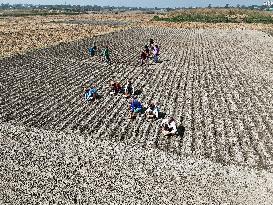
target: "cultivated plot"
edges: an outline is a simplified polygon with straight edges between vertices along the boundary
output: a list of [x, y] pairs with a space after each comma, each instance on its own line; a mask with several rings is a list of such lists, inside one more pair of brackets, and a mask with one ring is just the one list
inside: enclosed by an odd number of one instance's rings
[[[1, 121], [59, 131], [71, 131], [104, 139], [123, 142], [131, 145], [136, 144], [145, 147], [155, 147], [170, 152], [197, 157], [202, 157], [225, 164], [233, 163], [270, 169], [272, 165], [273, 149], [273, 86], [273, 73], [272, 64], [273, 38], [261, 32], [236, 30], [227, 31], [217, 30], [196, 30], [152, 28], [150, 29], [134, 29], [96, 37], [67, 44], [63, 44], [23, 55], [19, 55], [1, 60], [0, 76], [1, 90], [0, 99]], [[128, 100], [120, 96], [113, 96], [109, 94], [108, 82], [112, 79], [125, 83], [127, 79], [133, 79], [136, 89], [140, 91], [139, 98], [144, 102], [154, 99], [160, 102], [162, 112], [175, 117], [180, 130], [180, 136], [169, 138], [160, 136], [159, 121], [151, 122], [139, 117], [134, 121], [128, 120]], [[151, 37], [160, 45], [161, 51], [160, 57], [161, 63], [148, 66], [140, 66], [138, 62], [140, 51]], [[99, 57], [90, 58], [86, 53], [87, 49], [95, 40], [99, 46], [107, 43], [111, 45], [113, 64], [107, 66], [100, 63]], [[101, 97], [96, 103], [87, 103], [83, 101], [84, 88], [90, 84], [92, 79], [97, 83]]]

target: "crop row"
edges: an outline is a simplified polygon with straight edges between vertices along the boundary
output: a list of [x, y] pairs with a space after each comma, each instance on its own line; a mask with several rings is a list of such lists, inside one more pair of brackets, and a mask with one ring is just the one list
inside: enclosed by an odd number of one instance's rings
[[[0, 97], [1, 121], [7, 121], [46, 129], [78, 132], [84, 135], [92, 135], [96, 138], [105, 138], [130, 144], [141, 144], [145, 147], [155, 146], [160, 149], [181, 154], [207, 158], [225, 164], [232, 163], [266, 167], [272, 165], [273, 129], [273, 110], [272, 103], [273, 99], [272, 78], [272, 38], [268, 36], [264, 36], [262, 32], [249, 31], [193, 30], [153, 28], [149, 29], [134, 29], [105, 35], [39, 50], [35, 52], [3, 59], [1, 63], [0, 74], [1, 92]], [[128, 120], [128, 100], [120, 96], [113, 96], [109, 94], [109, 83], [111, 79], [118, 80], [124, 84], [127, 79], [133, 79], [136, 89], [140, 91], [139, 98], [145, 103], [152, 99], [159, 101], [162, 113], [175, 117], [180, 133], [179, 137], [164, 137], [160, 135], [159, 121], [151, 122], [139, 117], [134, 121]], [[147, 66], [140, 66], [138, 57], [141, 51], [151, 37], [161, 46], [160, 63]], [[99, 48], [110, 44], [112, 64], [108, 65], [101, 64], [99, 55], [92, 58], [85, 52], [95, 41]], [[83, 102], [83, 89], [90, 85], [91, 81], [96, 81], [101, 97], [98, 101], [91, 103]]]

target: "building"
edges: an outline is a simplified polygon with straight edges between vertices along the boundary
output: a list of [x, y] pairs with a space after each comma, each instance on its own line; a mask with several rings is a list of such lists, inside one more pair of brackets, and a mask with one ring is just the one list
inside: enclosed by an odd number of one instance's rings
[[273, 1], [266, 1], [266, 3], [265, 1], [263, 5], [269, 7], [273, 6]]

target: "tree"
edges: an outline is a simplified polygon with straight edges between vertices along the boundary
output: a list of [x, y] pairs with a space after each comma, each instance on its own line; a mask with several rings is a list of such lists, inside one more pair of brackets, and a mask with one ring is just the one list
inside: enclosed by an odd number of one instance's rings
[[208, 8], [212, 8], [212, 5], [210, 4], [209, 3]]
[[229, 8], [229, 4], [227, 4], [226, 3], [225, 8]]

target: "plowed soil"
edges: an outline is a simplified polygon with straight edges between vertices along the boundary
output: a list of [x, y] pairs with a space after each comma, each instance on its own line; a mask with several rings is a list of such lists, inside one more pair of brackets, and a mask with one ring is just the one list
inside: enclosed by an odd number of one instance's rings
[[[45, 204], [101, 204], [105, 203], [180, 204], [185, 201], [191, 204], [271, 204], [272, 200], [273, 118], [273, 56], [273, 38], [263, 32], [248, 30], [224, 30], [153, 28], [146, 29], [137, 28], [58, 45], [2, 59], [0, 65], [0, 115], [1, 165], [0, 202], [11, 204]], [[109, 94], [109, 80], [119, 80], [123, 85], [127, 79], [132, 79], [141, 101], [147, 104], [151, 99], [159, 101], [162, 115], [172, 115], [176, 120], [180, 135], [172, 137], [163, 137], [160, 132], [160, 119], [156, 121], [148, 121], [141, 115], [134, 120], [128, 120], [128, 100], [120, 95], [114, 96]], [[161, 46], [160, 63], [139, 66], [139, 53], [151, 37]], [[98, 46], [110, 44], [112, 65], [102, 64], [98, 55], [92, 58], [87, 54], [87, 49], [95, 40]], [[93, 82], [97, 82], [100, 98], [94, 102], [87, 103], [83, 99], [84, 90]]]
[[[63, 44], [34, 52], [3, 59], [1, 63], [1, 106], [1, 120], [8, 122], [58, 131], [71, 130], [86, 134], [96, 134], [103, 138], [133, 144], [141, 144], [145, 147], [154, 146], [167, 151], [207, 158], [225, 164], [233, 163], [266, 168], [271, 168], [272, 164], [273, 130], [273, 113], [272, 62], [273, 38], [261, 32], [253, 31], [190, 30], [166, 29], [136, 29], [104, 35], [67, 44]], [[139, 97], [144, 103], [154, 98], [160, 102], [162, 112], [176, 117], [181, 136], [167, 139], [160, 136], [159, 121], [150, 122], [141, 117], [137, 117], [135, 121], [128, 120], [128, 100], [120, 96], [109, 95], [108, 81], [112, 79], [125, 83], [128, 78], [133, 79], [136, 88], [141, 93]], [[161, 48], [161, 63], [148, 66], [139, 66], [138, 60], [139, 52], [150, 37], [154, 38]], [[113, 65], [105, 65], [101, 63], [99, 57], [90, 58], [86, 53], [87, 47], [91, 45], [96, 40], [99, 46], [107, 42], [111, 45]], [[91, 81], [96, 81], [101, 98], [93, 103], [87, 103], [83, 101], [83, 89], [89, 86]]]

